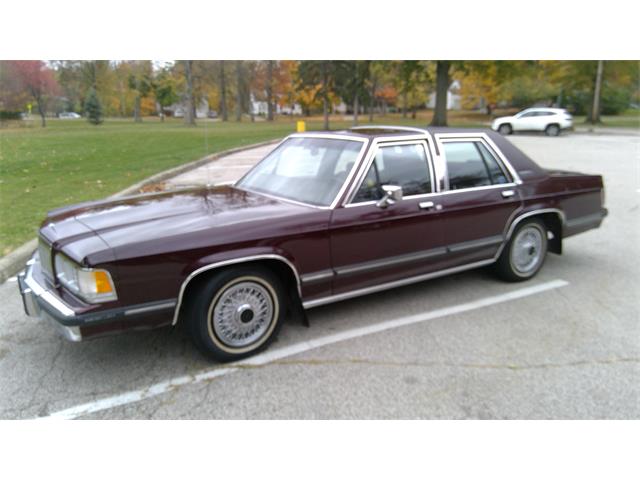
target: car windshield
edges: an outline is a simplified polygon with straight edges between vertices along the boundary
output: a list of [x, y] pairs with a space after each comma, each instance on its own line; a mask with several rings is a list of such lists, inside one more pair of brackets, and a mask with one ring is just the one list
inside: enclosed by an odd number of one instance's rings
[[334, 138], [305, 137], [290, 137], [251, 170], [235, 185], [243, 189], [276, 196], [318, 206], [330, 206], [353, 167], [364, 142]]

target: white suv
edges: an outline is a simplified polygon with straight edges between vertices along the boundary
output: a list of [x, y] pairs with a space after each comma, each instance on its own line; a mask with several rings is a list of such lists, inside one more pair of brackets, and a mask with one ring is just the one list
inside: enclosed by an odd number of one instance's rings
[[572, 128], [573, 124], [572, 116], [564, 109], [554, 108], [529, 108], [518, 113], [512, 116], [496, 118], [492, 124], [492, 129], [497, 131], [503, 135], [507, 135], [517, 131], [543, 131], [550, 136], [558, 136], [561, 130]]

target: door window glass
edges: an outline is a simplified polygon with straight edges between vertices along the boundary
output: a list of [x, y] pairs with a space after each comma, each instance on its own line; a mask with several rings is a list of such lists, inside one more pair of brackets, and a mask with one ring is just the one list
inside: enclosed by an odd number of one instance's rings
[[354, 198], [354, 203], [381, 199], [383, 194], [381, 185], [395, 185], [403, 187], [403, 196], [431, 193], [432, 189], [427, 157], [422, 144], [412, 144], [410, 145], [400, 145], [388, 146], [379, 148], [366, 176]]
[[481, 142], [468, 141], [466, 142], [448, 142], [444, 143], [444, 151], [446, 162], [449, 181], [449, 190], [455, 190], [485, 186], [496, 184], [508, 183], [507, 177], [495, 158]]

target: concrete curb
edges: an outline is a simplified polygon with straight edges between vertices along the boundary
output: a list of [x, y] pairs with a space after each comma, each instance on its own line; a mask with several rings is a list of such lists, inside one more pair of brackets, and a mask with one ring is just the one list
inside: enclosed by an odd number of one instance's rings
[[[190, 170], [194, 169], [207, 163], [225, 156], [247, 150], [277, 143], [281, 139], [277, 139], [231, 149], [208, 155], [199, 159], [156, 174], [106, 198], [113, 199], [129, 195], [133, 195], [139, 193], [140, 189], [147, 185], [160, 182], [176, 176]], [[37, 246], [37, 239], [32, 239], [4, 257], [0, 258], [0, 284], [5, 282], [9, 278], [21, 271]]]

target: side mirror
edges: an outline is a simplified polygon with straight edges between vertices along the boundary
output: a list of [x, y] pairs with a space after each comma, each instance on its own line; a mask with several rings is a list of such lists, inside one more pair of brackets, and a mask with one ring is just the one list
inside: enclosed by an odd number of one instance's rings
[[385, 208], [388, 206], [392, 205], [397, 201], [401, 201], [403, 197], [403, 190], [401, 186], [393, 185], [382, 185], [382, 189], [385, 193], [383, 197], [375, 205], [380, 208]]

